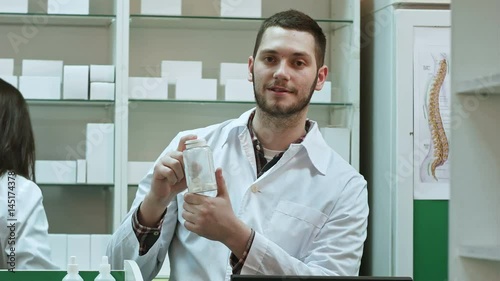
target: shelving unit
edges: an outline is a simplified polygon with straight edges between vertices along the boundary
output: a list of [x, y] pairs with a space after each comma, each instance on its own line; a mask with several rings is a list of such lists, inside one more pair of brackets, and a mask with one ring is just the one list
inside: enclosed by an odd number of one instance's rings
[[475, 79], [461, 82], [457, 82], [456, 91], [459, 94], [500, 94], [500, 73], [496, 73], [498, 74], [494, 74], [477, 78]]
[[461, 257], [468, 258], [485, 260], [489, 260], [493, 261], [500, 262], [500, 246], [498, 245], [494, 245], [496, 246], [490, 245], [492, 246], [461, 246], [459, 249], [459, 254]]
[[[285, 8], [296, 8], [316, 18], [324, 30], [328, 40], [326, 63], [331, 70], [327, 81], [332, 81], [332, 102], [325, 104], [311, 104], [309, 117], [319, 122], [320, 126], [339, 126], [351, 129], [351, 162], [354, 167], [359, 167], [359, 32], [359, 2], [352, 0], [316, 0], [314, 6], [299, 0], [263, 0], [263, 18], [220, 17], [211, 0], [205, 3], [189, 0], [183, 1], [183, 16], [156, 16], [140, 15], [140, 0], [91, 0], [90, 15], [48, 15], [39, 10], [30, 10], [28, 14], [0, 14], [0, 32], [24, 38], [14, 45], [7, 40], [0, 41], [0, 58], [13, 58], [15, 62], [15, 75], [20, 76], [22, 59], [40, 59], [63, 60], [65, 65], [114, 64], [116, 73], [116, 101], [28, 100], [35, 133], [38, 160], [74, 160], [85, 156], [85, 124], [90, 123], [115, 123], [114, 183], [110, 185], [96, 185], [78, 184], [62, 185], [40, 184], [52, 233], [111, 233], [118, 227], [129, 208], [131, 199], [135, 194], [136, 186], [129, 186], [127, 180], [127, 161], [154, 161], [178, 131], [206, 126], [232, 118], [255, 106], [253, 102], [233, 102], [224, 100], [224, 87], [218, 86], [217, 101], [183, 101], [173, 99], [174, 88], [169, 86], [169, 100], [128, 100], [128, 77], [159, 77], [161, 60], [198, 60], [203, 62], [203, 78], [218, 78], [220, 62], [246, 63], [252, 53], [257, 30], [265, 18]], [[80, 220], [78, 227], [69, 221]]]
[[500, 280], [500, 171], [500, 128], [497, 123], [500, 118], [500, 51], [500, 39], [499, 35], [500, 19], [496, 13], [500, 8], [500, 3], [495, 0], [488, 0], [475, 3], [464, 0], [454, 0], [452, 11], [452, 74], [452, 114], [457, 120], [451, 135], [453, 141], [450, 146], [451, 160], [450, 228], [449, 273], [450, 280], [465, 281]]

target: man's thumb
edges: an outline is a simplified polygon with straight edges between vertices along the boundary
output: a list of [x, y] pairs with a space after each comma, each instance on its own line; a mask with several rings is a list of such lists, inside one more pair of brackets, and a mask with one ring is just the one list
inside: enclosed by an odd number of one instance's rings
[[222, 169], [220, 168], [218, 168], [215, 173], [217, 184], [217, 197], [227, 197], [227, 189], [226, 184], [224, 178], [222, 174]]

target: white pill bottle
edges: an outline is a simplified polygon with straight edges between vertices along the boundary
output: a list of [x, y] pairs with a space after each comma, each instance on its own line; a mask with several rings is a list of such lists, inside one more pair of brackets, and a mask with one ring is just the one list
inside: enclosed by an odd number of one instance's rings
[[212, 151], [203, 138], [192, 140], [185, 141], [186, 149], [183, 153], [184, 169], [188, 188], [188, 192], [195, 193], [202, 193], [217, 190], [213, 157]]

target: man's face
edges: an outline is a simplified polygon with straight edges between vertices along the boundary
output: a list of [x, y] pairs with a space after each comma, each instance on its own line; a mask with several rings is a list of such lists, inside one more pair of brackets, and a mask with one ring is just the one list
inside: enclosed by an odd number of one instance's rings
[[313, 36], [306, 32], [285, 29], [278, 27], [270, 27], [264, 33], [255, 58], [249, 57], [249, 63], [250, 81], [253, 81], [254, 92], [258, 108], [274, 117], [287, 117], [305, 110], [315, 90], [321, 90], [327, 74], [327, 69], [324, 65], [318, 70], [315, 54], [315, 41]]

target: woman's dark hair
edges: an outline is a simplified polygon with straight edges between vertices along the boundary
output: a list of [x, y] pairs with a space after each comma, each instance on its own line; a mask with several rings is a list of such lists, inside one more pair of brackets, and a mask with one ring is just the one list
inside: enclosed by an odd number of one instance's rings
[[15, 87], [1, 79], [0, 80], [0, 177], [7, 171], [12, 171], [28, 179], [35, 180], [35, 149], [34, 136], [27, 104], [23, 96]]
[[315, 39], [316, 59], [318, 69], [323, 66], [326, 49], [326, 38], [321, 27], [317, 23], [317, 22], [307, 15], [299, 11], [291, 9], [289, 10], [277, 13], [265, 20], [262, 24], [257, 35], [253, 53], [253, 57], [255, 58], [259, 47], [261, 43], [264, 32], [271, 27], [279, 27], [285, 29], [307, 32], [311, 34]]

